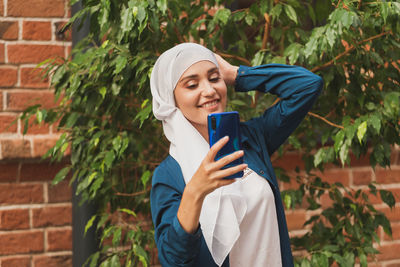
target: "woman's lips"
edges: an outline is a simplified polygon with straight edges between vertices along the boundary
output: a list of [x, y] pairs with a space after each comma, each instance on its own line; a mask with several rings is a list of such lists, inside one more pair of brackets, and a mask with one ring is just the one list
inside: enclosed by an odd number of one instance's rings
[[218, 108], [219, 100], [212, 100], [214, 101], [210, 101], [205, 103], [199, 106], [202, 108], [209, 110], [214, 110]]

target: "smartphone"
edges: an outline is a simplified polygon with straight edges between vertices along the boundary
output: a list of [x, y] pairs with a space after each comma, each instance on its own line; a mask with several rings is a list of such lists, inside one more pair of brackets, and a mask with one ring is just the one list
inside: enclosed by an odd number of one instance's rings
[[[210, 148], [220, 139], [226, 136], [229, 136], [229, 141], [218, 152], [215, 158], [217, 160], [238, 150], [242, 150], [239, 120], [239, 114], [237, 111], [230, 112], [213, 113], [208, 115], [208, 124], [209, 142]], [[224, 169], [238, 165], [243, 164], [243, 157], [242, 157], [226, 165], [221, 169]], [[243, 176], [243, 171], [234, 174], [225, 178], [225, 179], [240, 178]]]

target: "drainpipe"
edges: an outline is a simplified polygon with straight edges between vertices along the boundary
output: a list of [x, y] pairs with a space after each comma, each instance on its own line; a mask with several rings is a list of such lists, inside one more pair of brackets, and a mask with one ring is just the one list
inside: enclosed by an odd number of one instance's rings
[[[99, 240], [95, 230], [96, 227], [95, 222], [85, 235], [84, 231], [87, 221], [96, 213], [96, 207], [94, 204], [85, 202], [81, 205], [79, 205], [81, 198], [75, 194], [77, 187], [77, 181], [73, 182], [72, 199], [72, 249], [73, 253], [72, 257], [73, 267], [82, 267], [83, 265], [90, 255], [98, 251], [99, 245]], [[72, 26], [72, 48], [81, 40], [89, 34], [89, 19], [86, 18], [80, 28], [81, 21], [77, 20]], [[82, 9], [82, 2], [79, 1], [71, 7], [72, 16]]]

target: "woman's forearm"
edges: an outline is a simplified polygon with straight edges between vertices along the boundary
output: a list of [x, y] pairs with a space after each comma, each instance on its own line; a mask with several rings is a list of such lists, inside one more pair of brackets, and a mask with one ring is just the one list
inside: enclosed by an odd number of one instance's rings
[[177, 214], [178, 220], [182, 227], [186, 232], [191, 234], [195, 233], [199, 226], [199, 219], [204, 197], [191, 187], [189, 183], [186, 187], [183, 193], [181, 201]]

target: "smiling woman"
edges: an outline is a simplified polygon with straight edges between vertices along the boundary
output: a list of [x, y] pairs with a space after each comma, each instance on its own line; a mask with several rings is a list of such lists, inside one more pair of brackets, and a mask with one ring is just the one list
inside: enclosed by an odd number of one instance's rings
[[182, 77], [178, 82], [174, 91], [176, 105], [181, 111], [187, 120], [189, 120], [192, 124], [206, 140], [208, 140], [207, 121], [207, 115], [213, 112], [223, 112], [226, 106], [227, 90], [226, 84], [222, 78], [218, 68], [213, 62], [203, 60], [194, 64], [183, 73]]
[[[155, 64], [151, 77], [151, 89], [153, 97], [153, 112], [156, 118], [162, 121], [165, 135], [171, 143], [170, 154], [155, 170], [152, 181], [151, 202], [152, 216], [155, 227], [155, 237], [162, 266], [293, 266], [292, 256], [286, 222], [278, 185], [269, 157], [286, 139], [294, 130], [305, 116], [322, 89], [322, 79], [301, 67], [273, 64], [254, 67], [234, 66], [201, 45], [190, 43], [184, 43], [169, 49], [160, 56]], [[244, 151], [238, 151], [215, 161], [215, 155], [227, 143], [228, 138], [222, 138], [209, 149], [207, 126], [207, 114], [225, 111], [227, 99], [227, 85], [234, 85], [236, 91], [258, 90], [275, 94], [282, 99], [279, 103], [270, 108], [261, 116], [240, 124]], [[227, 164], [243, 156], [244, 164], [222, 169]], [[247, 175], [237, 179], [225, 179], [225, 177], [244, 170]]]

